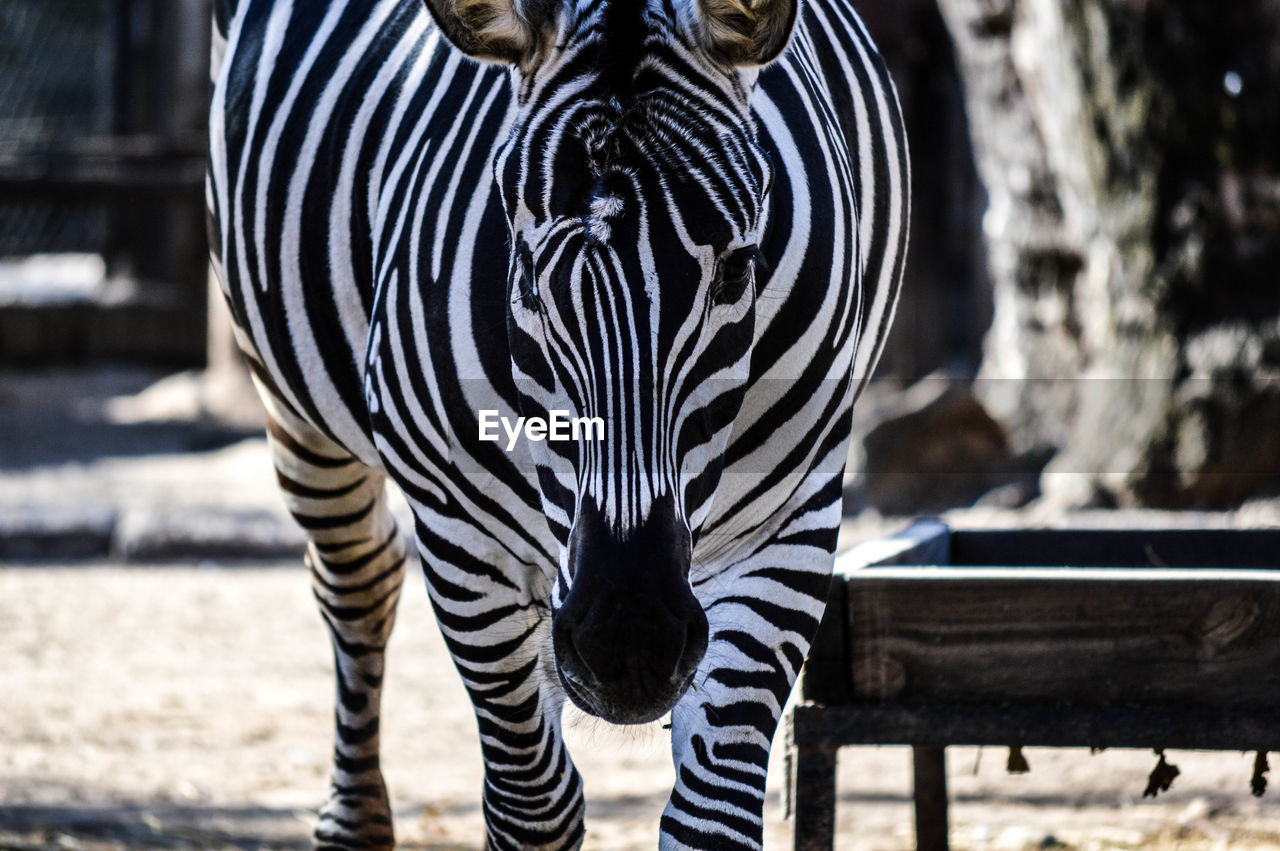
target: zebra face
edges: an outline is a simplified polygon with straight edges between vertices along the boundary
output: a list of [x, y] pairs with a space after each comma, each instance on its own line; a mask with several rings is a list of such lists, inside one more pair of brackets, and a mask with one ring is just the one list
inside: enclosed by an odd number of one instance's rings
[[[771, 178], [769, 159], [757, 140], [749, 106], [757, 68], [782, 50], [795, 20], [795, 2], [756, 0], [752, 19], [740, 16], [736, 0], [700, 0], [693, 5], [633, 0], [583, 0], [574, 11], [556, 1], [512, 6], [512, 0], [427, 0], [447, 36], [470, 55], [511, 62], [518, 106], [511, 133], [494, 158], [494, 171], [511, 230], [508, 337], [522, 415], [549, 418], [554, 411], [604, 423], [597, 440], [530, 443], [548, 523], [561, 542], [559, 573], [552, 597], [554, 651], [564, 690], [582, 710], [617, 723], [644, 723], [668, 711], [687, 689], [708, 645], [708, 622], [688, 582], [700, 529], [709, 513], [749, 374], [758, 292], [763, 281], [759, 243]], [[466, 17], [480, 5], [486, 15]]]

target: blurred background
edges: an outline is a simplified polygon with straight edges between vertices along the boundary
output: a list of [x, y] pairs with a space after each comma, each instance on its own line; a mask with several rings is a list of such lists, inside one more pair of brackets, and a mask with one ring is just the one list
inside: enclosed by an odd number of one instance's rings
[[[170, 801], [169, 815], [214, 844], [294, 843], [322, 784], [327, 712], [323, 631], [307, 609], [298, 535], [277, 497], [257, 411], [208, 272], [203, 213], [210, 0], [0, 0], [0, 563], [46, 565], [0, 571], [0, 645], [11, 649], [19, 700], [0, 721], [0, 842], [141, 844], [173, 837], [118, 801]], [[1277, 524], [1280, 514], [1280, 0], [857, 0], [890, 66], [907, 116], [914, 173], [912, 244], [898, 319], [876, 379], [858, 406], [845, 491], [846, 541], [880, 533], [914, 514], [944, 512], [957, 523]], [[108, 660], [76, 650], [81, 640], [148, 623], [165, 599], [233, 634], [240, 628], [208, 608], [231, 593], [205, 582], [200, 566], [254, 563], [233, 575], [267, 609], [297, 605], [314, 653], [315, 709], [300, 709], [315, 733], [284, 765], [270, 762], [288, 722], [238, 732], [217, 749], [259, 748], [267, 772], [238, 793], [217, 785], [226, 773], [111, 785], [162, 717], [190, 722], [156, 747], [199, 746], [219, 728], [189, 697], [201, 688], [142, 691], [118, 738], [75, 687], [96, 681], [99, 697], [132, 687], [137, 668], [162, 657], [183, 673], [209, 659], [127, 644]], [[422, 845], [475, 826], [473, 765], [451, 814], [435, 812], [441, 794], [420, 793]], [[289, 826], [205, 834], [182, 806], [249, 797], [261, 803], [226, 818], [284, 819]], [[1245, 803], [1191, 790], [1169, 817], [1207, 843], [1236, 835], [1202, 827], [1213, 815], [1245, 813]], [[297, 701], [281, 682], [259, 682], [221, 712]], [[1008, 823], [956, 812], [974, 847], [994, 847]], [[175, 632], [155, 639], [170, 649], [209, 637], [204, 627], [162, 618]], [[113, 602], [67, 614], [66, 583], [78, 583]], [[891, 848], [907, 842], [887, 827], [850, 838], [848, 847]], [[1105, 785], [1061, 806], [1117, 806], [1124, 794]], [[83, 742], [96, 730], [103, 762], [88, 770]], [[650, 825], [646, 808], [634, 816], [624, 796], [611, 813]], [[116, 808], [83, 822], [97, 800]], [[50, 828], [56, 811], [80, 827]], [[974, 779], [973, 796], [1002, 794]], [[248, 641], [239, 649], [255, 660], [262, 647]], [[1255, 834], [1241, 847], [1272, 847]], [[459, 737], [471, 736], [462, 704]]]

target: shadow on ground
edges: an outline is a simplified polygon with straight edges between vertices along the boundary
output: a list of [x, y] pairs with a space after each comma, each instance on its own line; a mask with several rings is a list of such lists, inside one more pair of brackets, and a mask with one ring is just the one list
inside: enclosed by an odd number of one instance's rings
[[[0, 806], [0, 848], [17, 849], [75, 848], [96, 850], [120, 848], [168, 849], [173, 848], [310, 849], [314, 814], [304, 810], [255, 806], [200, 806], [172, 804], [166, 803], [44, 806], [36, 805]], [[472, 851], [473, 846], [454, 842], [416, 841], [411, 836], [398, 847], [439, 851]], [[415, 813], [397, 813], [397, 821], [411, 825]]]
[[85, 463], [99, 458], [213, 451], [261, 434], [257, 429], [237, 429], [186, 423], [142, 423], [134, 424], [108, 423], [85, 418], [13, 418], [0, 414], [0, 432], [10, 437], [0, 447], [0, 469], [14, 470], [72, 462]]
[[43, 806], [33, 805], [0, 807], [0, 846], [20, 848], [76, 847], [98, 848], [121, 845], [131, 848], [231, 847], [240, 848], [310, 848], [306, 812], [289, 809], [273, 809], [256, 806], [230, 807], [199, 807], [161, 803], [130, 805]]
[[150, 370], [123, 367], [88, 371], [0, 372], [0, 432], [9, 438], [0, 444], [0, 471], [72, 462], [84, 463], [101, 457], [212, 451], [261, 433], [261, 428], [210, 421], [184, 420], [123, 422], [110, 414], [112, 401], [136, 395], [157, 382], [163, 374]]

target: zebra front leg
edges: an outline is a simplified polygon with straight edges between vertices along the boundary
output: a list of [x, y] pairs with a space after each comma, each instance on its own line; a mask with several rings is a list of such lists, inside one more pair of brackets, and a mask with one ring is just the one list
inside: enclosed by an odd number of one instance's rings
[[380, 768], [379, 746], [380, 700], [386, 644], [392, 628], [406, 563], [406, 547], [387, 508], [383, 477], [340, 449], [322, 434], [278, 405], [268, 405], [270, 442], [280, 486], [289, 509], [310, 538], [306, 554], [315, 598], [332, 640], [337, 685], [335, 746], [329, 797], [321, 809], [314, 836], [318, 849], [391, 848], [395, 843], [388, 797]]
[[[519, 849], [580, 849], [585, 834], [583, 784], [563, 740], [561, 726], [562, 695], [558, 685], [539, 674], [527, 673], [528, 666], [509, 673], [476, 678], [487, 686], [469, 688], [476, 710], [486, 771], [482, 798], [486, 827], [486, 848], [496, 851], [515, 851]], [[543, 666], [534, 661], [534, 670]], [[499, 694], [511, 688], [508, 696]]]
[[677, 780], [661, 820], [661, 849], [759, 849], [763, 842], [763, 809], [770, 748], [783, 708], [803, 662], [824, 608], [830, 579], [831, 555], [816, 551], [803, 567], [776, 567], [767, 550], [713, 582], [720, 595], [704, 603], [710, 627], [709, 648], [692, 686], [672, 712], [672, 748]]
[[530, 601], [545, 599], [546, 593], [525, 588], [527, 565], [514, 564], [509, 571], [495, 568], [505, 550], [475, 539], [473, 526], [436, 516], [427, 522], [418, 518], [419, 544], [430, 597], [444, 638], [474, 706], [485, 767], [483, 798], [487, 849], [573, 849], [581, 846], [584, 834], [584, 803], [581, 779], [562, 738], [561, 717], [564, 697], [551, 657], [550, 612]]

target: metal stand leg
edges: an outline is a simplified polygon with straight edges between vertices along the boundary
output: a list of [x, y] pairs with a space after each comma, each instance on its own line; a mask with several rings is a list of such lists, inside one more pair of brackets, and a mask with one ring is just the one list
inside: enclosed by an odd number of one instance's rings
[[946, 782], [945, 749], [941, 747], [913, 747], [913, 754], [917, 851], [948, 851], [948, 799]]
[[835, 827], [836, 757], [837, 747], [794, 746], [791, 757], [793, 768], [791, 803], [792, 810], [794, 847], [796, 851], [829, 851], [833, 848]]

